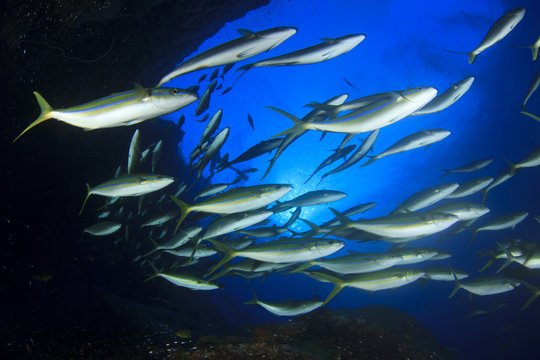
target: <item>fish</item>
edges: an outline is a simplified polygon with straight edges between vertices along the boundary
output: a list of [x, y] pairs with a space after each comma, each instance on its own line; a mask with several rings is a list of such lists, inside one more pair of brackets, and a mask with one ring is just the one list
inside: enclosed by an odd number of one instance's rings
[[206, 121], [207, 119], [208, 121], [209, 115], [210, 114], [205, 114], [203, 118], [195, 120], [198, 122], [202, 123]]
[[150, 119], [174, 112], [192, 103], [198, 99], [196, 94], [175, 88], [144, 88], [137, 83], [134, 90], [118, 93], [77, 106], [64, 109], [53, 109], [39, 93], [33, 92], [41, 109], [39, 117], [27, 127], [14, 139], [13, 143], [32, 128], [48, 119], [55, 119], [86, 130], [132, 125]]
[[207, 87], [200, 99], [196, 109], [195, 111], [195, 115], [198, 116], [205, 112], [209, 107], [211, 96], [211, 92], [210, 87]]
[[180, 274], [169, 274], [161, 272], [151, 263], [155, 273], [144, 281], [146, 282], [157, 277], [161, 277], [172, 283], [177, 286], [188, 288], [194, 290], [211, 290], [218, 289], [220, 286], [203, 278], [190, 273]]
[[315, 191], [312, 191], [301, 195], [293, 199], [283, 202], [277, 202], [277, 206], [271, 210], [275, 213], [287, 210], [294, 207], [304, 207], [325, 204], [343, 199], [347, 194], [343, 192], [339, 191], [329, 190], [319, 190]]
[[198, 80], [198, 83], [201, 83], [206, 78], [207, 74], [204, 74], [200, 76]]
[[222, 109], [218, 109], [209, 122], [206, 127], [202, 135], [198, 145], [195, 149], [199, 149], [200, 151], [203, 147], [203, 144], [210, 139], [211, 135], [219, 128], [220, 122], [222, 118], [223, 113]]
[[471, 76], [462, 80], [455, 84], [452, 84], [452, 86], [441, 94], [437, 96], [422, 108], [416, 111], [412, 115], [421, 115], [430, 114], [434, 113], [439, 112], [447, 108], [459, 100], [470, 88], [475, 78]]
[[465, 202], [447, 202], [447, 203], [439, 205], [431, 209], [432, 212], [448, 213], [454, 215], [458, 217], [459, 221], [465, 221], [478, 218], [488, 213], [490, 209], [480, 204], [477, 204]]
[[540, 84], [540, 71], [538, 71], [533, 78], [530, 83], [528, 87], [526, 96], [521, 106], [521, 108], [524, 112], [526, 104], [532, 95], [537, 89]]
[[443, 231], [458, 221], [457, 216], [451, 214], [424, 212], [426, 213], [416, 213], [394, 214], [373, 219], [366, 220], [352, 221], [334, 209], [329, 208], [343, 224], [332, 231], [333, 234], [337, 231], [349, 228], [353, 228], [384, 237], [395, 238], [402, 238], [428, 235]]
[[255, 130], [254, 125], [253, 119], [252, 118], [250, 114], [247, 114], [247, 116], [248, 122], [252, 129], [253, 130]]
[[402, 259], [398, 265], [407, 265], [414, 264], [422, 262], [429, 260], [434, 260], [441, 252], [440, 250], [425, 248], [395, 248], [386, 252], [392, 255], [401, 257]]
[[469, 275], [462, 271], [456, 270], [452, 270], [447, 267], [431, 267], [422, 269], [425, 273], [424, 278], [426, 279], [440, 281], [455, 281], [454, 273], [459, 280], [466, 279]]
[[141, 155], [141, 139], [140, 134], [138, 128], [134, 133], [132, 137], [129, 149], [128, 158], [127, 170], [128, 174], [134, 173], [137, 166]]
[[357, 133], [368, 132], [385, 127], [398, 121], [408, 116], [432, 100], [437, 94], [437, 90], [432, 87], [421, 87], [417, 88], [391, 92], [391, 97], [378, 101], [342, 116], [336, 117], [324, 122], [305, 122], [282, 110], [272, 107], [266, 107], [290, 119], [294, 124], [294, 126], [273, 136], [273, 138], [303, 130], [313, 130], [344, 133]]
[[232, 232], [237, 231], [256, 224], [274, 214], [273, 212], [268, 210], [257, 210], [231, 214], [216, 220], [209, 225], [208, 226], [201, 237], [198, 241], [213, 238]]
[[350, 145], [340, 149], [336, 149], [333, 154], [332, 154], [321, 162], [321, 163], [304, 183], [306, 183], [318, 172], [325, 167], [335, 162], [342, 158], [345, 158], [355, 147], [355, 145]]
[[217, 254], [217, 251], [209, 246], [200, 245], [196, 247], [185, 247], [174, 250], [165, 250], [165, 253], [171, 254], [178, 257], [187, 257], [191, 259], [196, 259], [204, 257], [209, 257]]
[[346, 255], [329, 259], [324, 259], [315, 260], [302, 264], [289, 273], [295, 273], [300, 272], [313, 266], [318, 266], [336, 273], [343, 274], [353, 274], [373, 272], [389, 268], [401, 263], [403, 261], [403, 257], [397, 254], [387, 253], [362, 253], [352, 252]]
[[160, 250], [169, 250], [177, 248], [185, 244], [189, 241], [195, 238], [199, 235], [203, 229], [201, 226], [196, 226], [180, 230], [177, 234], [172, 237], [167, 243], [160, 245], [152, 241], [154, 245], [154, 248], [142, 256], [146, 257]]
[[444, 173], [441, 177], [441, 178], [449, 174], [456, 173], [464, 173], [476, 171], [480, 170], [484, 168], [493, 162], [493, 158], [486, 158], [488, 159], [484, 159], [476, 160], [471, 162], [460, 166], [454, 169], [442, 169], [440, 170], [445, 172]]
[[88, 199], [92, 195], [98, 195], [112, 197], [139, 196], [160, 190], [174, 182], [174, 178], [162, 175], [134, 174], [130, 175], [118, 177], [91, 188], [87, 183], [87, 195], [80, 210], [79, 214], [81, 214]]
[[119, 230], [122, 226], [122, 224], [117, 222], [111, 221], [107, 221], [103, 222], [99, 222], [91, 226], [85, 227], [83, 233], [88, 233], [95, 236], [104, 236], [112, 234]]
[[322, 176], [319, 182], [319, 184], [328, 176], [337, 173], [346, 169], [357, 163], [372, 149], [375, 142], [378, 136], [380, 130], [378, 129], [370, 133], [370, 134], [362, 144], [362, 145], [357, 148], [345, 162], [336, 168], [323, 175]]
[[492, 46], [501, 40], [512, 31], [523, 18], [527, 9], [524, 8], [516, 8], [506, 13], [493, 24], [478, 46], [472, 52], [456, 52], [468, 55], [468, 60], [469, 64], [474, 63], [476, 56], [488, 48]]
[[308, 261], [323, 257], [335, 253], [346, 245], [341, 240], [313, 238], [304, 238], [300, 240], [288, 238], [280, 238], [280, 239], [264, 243], [249, 246], [241, 250], [236, 250], [223, 243], [216, 240], [208, 239], [218, 250], [223, 253], [223, 258], [208, 271], [207, 275], [211, 274], [220, 267], [236, 257], [239, 256], [266, 262], [285, 263], [301, 262]]
[[270, 237], [274, 237], [282, 234], [288, 230], [286, 226], [273, 226], [269, 227], [264, 227], [253, 229], [246, 229], [239, 231], [240, 233], [259, 238]]
[[[303, 130], [296, 133], [292, 133], [287, 135], [283, 140], [270, 162], [269, 166], [260, 180], [263, 180], [268, 174], [278, 158], [288, 146], [304, 134], [305, 134], [307, 130]], [[307, 114], [302, 120], [306, 122], [311, 122], [319, 120], [323, 120], [327, 117], [325, 112], [317, 109], [314, 109]], [[348, 98], [348, 94], [344, 94], [331, 98], [324, 103], [328, 105], [337, 105], [341, 104]]]
[[[297, 207], [289, 219], [283, 226], [283, 227], [287, 228], [293, 224], [299, 217], [301, 213], [302, 209], [301, 207]], [[540, 221], [539, 222], [540, 224]]]
[[228, 166], [247, 161], [253, 159], [266, 153], [268, 153], [280, 146], [283, 140], [282, 138], [277, 138], [275, 139], [271, 139], [260, 142], [251, 147], [245, 151], [240, 155], [231, 161], [227, 162], [226, 166]]
[[231, 64], [257, 55], [270, 50], [276, 47], [296, 33], [298, 29], [291, 27], [276, 27], [257, 32], [253, 32], [243, 29], [238, 30], [242, 37], [221, 44], [203, 52], [178, 65], [173, 71], [167, 74], [161, 79], [157, 85], [159, 87], [165, 83], [177, 77], [187, 73], [199, 70]]
[[339, 113], [345, 111], [358, 110], [374, 104], [384, 102], [392, 99], [394, 95], [393, 92], [386, 92], [382, 93], [378, 93], [356, 99], [339, 104], [319, 103], [314, 101], [307, 104], [303, 107], [310, 107], [321, 110], [327, 114], [330, 118], [334, 118], [338, 117]]
[[521, 222], [527, 217], [529, 213], [524, 211], [501, 215], [491, 220], [484, 225], [473, 230], [473, 235], [469, 243], [469, 247], [477, 235], [479, 231], [490, 231], [506, 229], [510, 228], [512, 229]]
[[259, 305], [270, 312], [276, 315], [281, 316], [296, 316], [308, 313], [318, 308], [323, 304], [323, 300], [301, 300], [295, 301], [291, 300], [279, 302], [264, 302], [258, 299], [256, 294], [254, 291], [254, 299], [249, 301], [245, 302], [246, 305]]
[[212, 282], [216, 279], [224, 276], [232, 271], [239, 271], [255, 273], [265, 273], [272, 272], [286, 269], [292, 265], [288, 263], [280, 263], [266, 262], [250, 259], [248, 258], [234, 264], [229, 263], [224, 266], [222, 270], [214, 274], [210, 279]]
[[369, 156], [370, 160], [359, 166], [362, 167], [369, 165], [377, 160], [390, 155], [415, 149], [423, 146], [427, 146], [440, 141], [449, 136], [452, 132], [442, 129], [432, 129], [430, 130], [422, 130], [409, 135], [395, 143], [379, 155]]
[[210, 196], [221, 192], [228, 188], [228, 184], [225, 184], [221, 183], [219, 184], [215, 184], [208, 187], [202, 190], [195, 196], [194, 200], [197, 200], [198, 198]]
[[500, 171], [493, 181], [488, 184], [490, 185], [486, 187], [483, 191], [482, 205], [485, 202], [488, 192], [495, 187], [505, 182], [513, 176], [519, 171], [522, 169], [513, 169], [511, 166]]
[[211, 82], [212, 81], [216, 78], [219, 72], [219, 69], [215, 69], [211, 74], [208, 80], [209, 81]]
[[539, 166], [540, 164], [540, 146], [537, 146], [529, 156], [528, 156], [523, 160], [516, 164], [514, 164], [506, 160], [509, 164], [511, 169], [511, 173], [513, 171], [514, 173], [517, 169], [521, 169], [523, 168]]
[[334, 283], [334, 288], [323, 303], [325, 305], [345, 287], [352, 287], [369, 291], [376, 291], [397, 288], [412, 283], [426, 274], [422, 270], [399, 268], [391, 268], [380, 271], [360, 274], [350, 274], [338, 276], [337, 274], [320, 271], [304, 271], [303, 273], [319, 281]]
[[224, 89], [221, 94], [222, 95], [226, 94], [232, 90], [232, 87], [228, 87]]
[[161, 158], [161, 154], [163, 145], [163, 141], [161, 139], [156, 145], [153, 150], [152, 153], [152, 172], [154, 173], [156, 170], [158, 165]]
[[535, 62], [538, 56], [538, 49], [540, 46], [540, 35], [535, 42], [531, 45], [530, 46], [526, 46], [523, 48], [528, 48], [531, 50], [532, 54], [532, 60]]
[[417, 193], [413, 195], [399, 205], [392, 213], [404, 213], [419, 210], [432, 205], [440, 201], [445, 198], [450, 194], [457, 189], [459, 185], [456, 183], [447, 183], [445, 184], [437, 185], [424, 190]]
[[235, 71], [243, 71], [242, 75], [249, 70], [256, 67], [282, 66], [314, 64], [329, 60], [346, 53], [352, 50], [364, 40], [366, 36], [363, 34], [351, 34], [332, 39], [326, 38], [322, 39], [322, 43], [275, 57], [258, 61], [253, 63], [242, 66]]
[[490, 276], [467, 281], [466, 283], [461, 283], [456, 275], [454, 273], [454, 277], [456, 284], [449, 298], [452, 298], [460, 288], [464, 289], [473, 294], [481, 296], [499, 294], [513, 290], [521, 285], [521, 281], [504, 276]]
[[473, 179], [463, 183], [459, 185], [460, 186], [445, 198], [447, 199], [454, 199], [469, 196], [480, 191], [488, 186], [493, 181], [493, 177], [483, 177], [481, 178]]
[[246, 187], [235, 188], [214, 196], [199, 203], [190, 205], [177, 198], [171, 197], [173, 201], [181, 210], [181, 215], [176, 227], [175, 232], [188, 214], [193, 211], [206, 212], [220, 214], [229, 214], [258, 209], [264, 207], [273, 202], [279, 199], [292, 190], [292, 186], [285, 184], [271, 184], [267, 185], [258, 185]]
[[218, 133], [212, 142], [208, 147], [205, 152], [199, 164], [199, 168], [197, 178], [200, 178], [205, 167], [210, 161], [219, 151], [226, 141], [228, 137], [230, 128], [226, 127]]
[[156, 215], [152, 217], [143, 223], [140, 227], [156, 226], [160, 226], [164, 224], [174, 218], [178, 215], [178, 210], [173, 210], [167, 212]]

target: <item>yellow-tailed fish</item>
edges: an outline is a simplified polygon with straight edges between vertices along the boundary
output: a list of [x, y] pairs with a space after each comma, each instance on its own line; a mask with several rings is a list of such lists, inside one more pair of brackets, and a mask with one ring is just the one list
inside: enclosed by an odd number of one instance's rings
[[234, 63], [257, 55], [263, 52], [269, 51], [279, 45], [297, 32], [297, 29], [290, 27], [277, 27], [256, 32], [252, 32], [244, 29], [238, 29], [242, 37], [224, 43], [203, 52], [180, 64], [171, 72], [163, 77], [157, 85], [157, 87], [177, 77], [190, 72]]
[[323, 302], [322, 300], [300, 300], [296, 301], [292, 300], [288, 300], [280, 302], [271, 302], [263, 301], [259, 300], [255, 292], [254, 293], [254, 299], [249, 301], [245, 302], [246, 305], [259, 305], [267, 310], [272, 313], [279, 316], [296, 316], [304, 314], [312, 311], [322, 306]]
[[488, 213], [490, 210], [486, 207], [480, 204], [469, 203], [465, 202], [447, 202], [447, 203], [439, 205], [436, 207], [431, 209], [432, 212], [445, 213], [452, 214], [458, 217], [459, 221], [464, 221], [468, 220], [475, 219]]
[[157, 277], [161, 277], [174, 284], [174, 285], [184, 287], [195, 290], [211, 290], [218, 289], [220, 286], [205, 279], [192, 274], [187, 273], [183, 274], [168, 274], [160, 272], [152, 263], [151, 264], [155, 274], [151, 276], [144, 281], [146, 282]]
[[481, 178], [473, 179], [463, 183], [459, 185], [457, 189], [446, 197], [446, 199], [453, 199], [465, 197], [469, 196], [478, 192], [490, 185], [494, 179], [491, 177], [483, 177]]
[[41, 109], [41, 115], [23, 131], [14, 141], [35, 126], [49, 119], [56, 119], [81, 128], [88, 130], [121, 126], [127, 126], [176, 111], [194, 102], [198, 98], [196, 94], [175, 88], [146, 88], [136, 85], [135, 89], [120, 93], [115, 93], [103, 98], [85, 104], [64, 109], [54, 110], [39, 93], [33, 92]]
[[352, 253], [342, 256], [329, 259], [320, 259], [307, 262], [299, 266], [289, 273], [295, 273], [300, 272], [313, 266], [319, 266], [325, 269], [341, 274], [353, 274], [373, 272], [386, 269], [401, 263], [403, 261], [403, 257], [397, 254], [385, 253], [360, 253], [352, 252]]
[[171, 198], [179, 207], [181, 211], [181, 215], [176, 227], [175, 232], [178, 228], [184, 219], [190, 212], [195, 211], [222, 214], [229, 214], [242, 212], [261, 208], [279, 199], [292, 190], [292, 186], [285, 184], [270, 184], [268, 185], [258, 185], [231, 189], [225, 192], [214, 196], [197, 204], [190, 205], [179, 199], [172, 197]]
[[431, 101], [423, 107], [410, 115], [422, 115], [434, 113], [439, 112], [445, 109], [453, 104], [463, 96], [470, 88], [475, 78], [471, 76], [464, 79], [456, 83], [451, 85], [451, 87], [441, 94], [437, 96]]
[[174, 178], [162, 175], [155, 175], [140, 174], [136, 175], [129, 175], [118, 177], [91, 188], [87, 183], [87, 195], [80, 210], [79, 214], [81, 213], [90, 195], [98, 195], [110, 197], [115, 197], [138, 196], [153, 192], [163, 188], [174, 182]]
[[432, 205], [447, 197], [450, 194], [457, 189], [459, 185], [456, 183], [447, 183], [445, 184], [437, 185], [416, 193], [400, 204], [400, 206], [391, 213], [404, 213], [410, 211], [416, 211]]
[[107, 221], [103, 222], [99, 222], [91, 226], [85, 227], [83, 233], [88, 233], [95, 236], [105, 236], [113, 233], [119, 230], [122, 226], [122, 224], [117, 222], [110, 221]]
[[529, 213], [523, 211], [509, 214], [501, 215], [491, 220], [484, 225], [473, 230], [473, 235], [469, 243], [469, 247], [470, 246], [478, 233], [478, 232], [483, 231], [490, 231], [506, 229], [510, 228], [512, 229], [521, 222], [527, 217]]
[[526, 104], [532, 95], [537, 89], [540, 84], [540, 71], [538, 71], [535, 75], [533, 79], [531, 81], [528, 88], [526, 96], [523, 103], [521, 107], [524, 112], [525, 108]]
[[437, 93], [436, 89], [432, 87], [422, 87], [418, 88], [400, 91], [389, 92], [390, 97], [377, 101], [350, 113], [322, 122], [305, 122], [290, 114], [282, 110], [272, 107], [268, 107], [293, 121], [294, 126], [272, 137], [276, 137], [304, 130], [314, 130], [343, 133], [358, 133], [367, 132], [382, 128], [398, 121], [408, 116], [425, 105], [435, 97]]
[[441, 178], [449, 174], [454, 173], [464, 173], [476, 171], [482, 169], [490, 164], [493, 160], [493, 158], [486, 158], [484, 159], [476, 160], [463, 165], [453, 169], [442, 169], [440, 170], [446, 173], [441, 176]]

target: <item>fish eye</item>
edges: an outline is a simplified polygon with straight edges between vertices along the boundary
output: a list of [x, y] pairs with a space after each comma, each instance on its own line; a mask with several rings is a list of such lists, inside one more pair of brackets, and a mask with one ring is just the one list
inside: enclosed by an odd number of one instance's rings
[[173, 95], [177, 95], [179, 92], [179, 90], [175, 88], [171, 90], [171, 94]]

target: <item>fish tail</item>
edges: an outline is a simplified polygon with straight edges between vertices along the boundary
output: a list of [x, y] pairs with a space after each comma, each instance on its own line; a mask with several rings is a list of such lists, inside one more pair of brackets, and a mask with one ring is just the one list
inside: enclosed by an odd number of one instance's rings
[[490, 258], [486, 264], [478, 271], [481, 272], [482, 272], [489, 267], [494, 263], [494, 259], [490, 257]]
[[190, 205], [181, 200], [175, 197], [170, 195], [171, 200], [180, 208], [181, 215], [175, 228], [174, 233], [176, 233], [180, 225], [185, 218], [191, 211]]
[[213, 281], [224, 276], [225, 275], [229, 272], [229, 270], [228, 268], [224, 268], [224, 269], [214, 274], [209, 280], [209, 281]]
[[154, 274], [148, 277], [144, 282], [145, 283], [159, 276], [159, 271], [155, 265], [151, 262], [148, 263], [151, 265]]
[[483, 193], [482, 201], [481, 204], [484, 205], [489, 189], [489, 187], [482, 191]]
[[462, 286], [456, 274], [451, 265], [449, 265], [450, 267], [450, 269], [455, 280], [456, 284], [452, 292], [448, 298], [450, 298], [449, 299], [453, 297], [461, 287]]
[[440, 170], [444, 172], [445, 173], [438, 178], [440, 179], [450, 174], [451, 172], [451, 170], [447, 169], [442, 169]]
[[369, 157], [369, 160], [358, 167], [363, 167], [368, 165], [374, 162], [379, 159], [377, 156], [373, 156], [367, 155], [365, 156]]
[[527, 308], [540, 294], [540, 289], [539, 289], [533, 285], [523, 280], [521, 280], [521, 283], [527, 287], [527, 288], [532, 294], [530, 298], [528, 300], [520, 309], [521, 310], [523, 310]]
[[533, 114], [523, 111], [519, 112], [524, 115], [532, 118], [535, 119], [535, 120], [540, 122], [540, 117], [537, 116]]
[[91, 194], [91, 192], [90, 194], [91, 189], [88, 183], [86, 184], [87, 190], [87, 194], [84, 200], [81, 208], [79, 212], [79, 215], [81, 215], [86, 203], [88, 199]]
[[511, 162], [505, 158], [503, 156], [503, 160], [508, 163], [511, 169], [511, 174], [514, 174], [518, 168], [517, 165]]
[[243, 304], [250, 305], [257, 305], [259, 301], [259, 299], [258, 299], [254, 288], [253, 290], [254, 294], [254, 298], [253, 299], [246, 302]]
[[254, 63], [250, 64], [247, 64], [240, 67], [236, 70], [236, 72], [241, 71], [243, 72], [233, 81], [233, 83], [231, 87], [235, 85], [238, 80], [249, 70], [254, 67]]
[[532, 45], [530, 46], [529, 47], [532, 53], [532, 60], [535, 61], [536, 61], [536, 60], [538, 56], [538, 46]]
[[341, 213], [335, 209], [330, 207], [331, 208], [329, 208], [340, 222], [344, 225], [348, 225], [352, 223], [352, 221], [345, 215]]
[[208, 275], [212, 274], [213, 272], [226, 263], [238, 255], [234, 248], [231, 247], [223, 243], [216, 240], [208, 239], [206, 240], [210, 242], [216, 247], [217, 251], [218, 250], [224, 254], [222, 259], [215, 265], [211, 268], [207, 274]]
[[38, 118], [27, 127], [14, 139], [12, 143], [16, 142], [18, 138], [35, 126], [47, 120], [52, 118], [51, 113], [53, 109], [41, 95], [37, 92], [33, 92], [40, 107], [41, 112]]
[[309, 124], [289, 113], [277, 108], [269, 106], [266, 106], [266, 108], [270, 109], [290, 119], [294, 124], [292, 127], [273, 136], [271, 137], [273, 138], [297, 132], [299, 131], [308, 130], [310, 129]]
[[310, 107], [326, 113], [330, 118], [334, 118], [338, 116], [339, 112], [339, 107], [335, 105], [324, 104], [316, 102], [311, 102], [308, 104], [304, 105], [304, 107]]
[[152, 243], [154, 247], [155, 248], [143, 255], [143, 257], [146, 257], [156, 252], [157, 251], [159, 246], [155, 240], [150, 237], [147, 238], [152, 242]]
[[322, 273], [318, 273], [318, 277], [319, 276], [334, 284], [334, 288], [333, 289], [321, 306], [323, 306], [327, 304], [334, 297], [345, 287], [345, 285], [342, 280], [334, 276], [328, 274]]
[[468, 56], [468, 60], [469, 64], [473, 64], [477, 55], [478, 54], [473, 51], [474, 52], [464, 52], [456, 51], [448, 49], [443, 49], [443, 50], [454, 53], [460, 54], [464, 54]]
[[468, 247], [471, 247], [472, 243], [476, 237], [478, 233], [479, 229], [477, 228], [473, 230], [473, 234], [468, 244]]
[[277, 157], [275, 157], [270, 160], [270, 163], [264, 174], [261, 178], [260, 181], [261, 181], [267, 176], [274, 164], [277, 159]]
[[288, 274], [292, 274], [296, 273], [301, 272], [313, 266], [314, 266], [314, 261], [309, 261], [300, 265], [294, 269], [289, 272], [288, 273]]
[[497, 274], [509, 265], [514, 261], [515, 261], [515, 258], [508, 249], [501, 244], [502, 243], [497, 242], [497, 246], [504, 252], [507, 258], [506, 259], [504, 263], [496, 272], [496, 274]]

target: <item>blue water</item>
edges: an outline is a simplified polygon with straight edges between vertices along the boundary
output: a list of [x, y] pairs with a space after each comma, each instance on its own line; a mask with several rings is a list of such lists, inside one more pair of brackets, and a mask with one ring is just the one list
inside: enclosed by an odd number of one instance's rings
[[[516, 47], [532, 44], [537, 38], [540, 3], [535, 1], [339, 1], [273, 1], [267, 6], [225, 26], [213, 37], [204, 42], [193, 55], [240, 36], [235, 29], [242, 28], [257, 31], [276, 26], [294, 26], [299, 32], [273, 50], [239, 64], [243, 64], [282, 54], [319, 43], [321, 38], [333, 38], [354, 33], [366, 33], [364, 42], [347, 54], [320, 64], [252, 69], [239, 79], [228, 94], [218, 95], [236, 79], [235, 68], [225, 75], [223, 89], [212, 94], [209, 114], [223, 108], [221, 127], [230, 126], [231, 132], [222, 152], [234, 158], [250, 147], [291, 126], [290, 121], [264, 106], [278, 107], [301, 118], [311, 110], [302, 106], [312, 101], [322, 102], [334, 96], [348, 92], [350, 100], [375, 93], [421, 86], [435, 86], [442, 94], [451, 84], [473, 75], [475, 80], [469, 92], [455, 104], [440, 113], [407, 118], [382, 130], [374, 148], [375, 155], [407, 135], [422, 129], [448, 129], [452, 136], [425, 149], [418, 149], [384, 158], [364, 168], [353, 167], [327, 178], [317, 187], [320, 176], [338, 165], [325, 168], [305, 185], [305, 180], [341, 141], [343, 134], [329, 134], [319, 143], [320, 132], [311, 131], [287, 148], [263, 183], [287, 183], [295, 187], [283, 200], [314, 190], [327, 189], [345, 191], [349, 196], [329, 206], [342, 210], [361, 203], [373, 201], [378, 205], [364, 215], [369, 218], [385, 215], [412, 194], [437, 184], [451, 181], [462, 182], [481, 176], [494, 176], [507, 165], [503, 158], [516, 162], [528, 156], [539, 143], [540, 123], [518, 113], [529, 83], [539, 69], [539, 61], [532, 62], [530, 50]], [[371, 294], [355, 289], [346, 288], [327, 305], [332, 308], [356, 307], [374, 304], [383, 304], [399, 308], [415, 316], [446, 346], [458, 349], [457, 355], [464, 358], [531, 358], [538, 339], [539, 302], [524, 311], [518, 311], [529, 295], [523, 286], [509, 293], [475, 299], [475, 306], [485, 308], [504, 301], [508, 305], [495, 313], [466, 320], [467, 302], [458, 302], [465, 292], [447, 300], [454, 283], [429, 282]], [[539, 168], [524, 170], [489, 193], [486, 204], [492, 210], [477, 225], [500, 214], [527, 210], [531, 215], [513, 230], [480, 233], [471, 248], [466, 247], [472, 232], [465, 232], [436, 244], [437, 235], [415, 242], [412, 247], [435, 247], [452, 253], [451, 264], [475, 277], [483, 263], [477, 263], [477, 251], [491, 248], [507, 236], [538, 242], [540, 230], [532, 215], [540, 214]], [[219, 306], [228, 295], [240, 303], [251, 299], [253, 285], [262, 300], [306, 299], [316, 295], [325, 298], [332, 285], [317, 282], [302, 275], [273, 275], [260, 284], [255, 280], [247, 286], [242, 278], [223, 278], [225, 290], [209, 294]], [[525, 18], [507, 37], [478, 56], [474, 64], [468, 65], [467, 56], [443, 50], [472, 51], [499, 16], [516, 7], [527, 7]], [[195, 122], [195, 103], [179, 113], [186, 114], [185, 135], [177, 150], [186, 158], [197, 144], [206, 124]], [[490, 157], [496, 160], [487, 167], [475, 173], [455, 174], [440, 179], [442, 168], [453, 168], [471, 161]], [[271, 156], [267, 155], [238, 165], [239, 169], [258, 168], [242, 186], [258, 184]], [[303, 209], [302, 217], [319, 224], [333, 217], [327, 205]], [[367, 252], [386, 251], [390, 244], [351, 242], [346, 249]], [[166, 85], [184, 88], [194, 84], [204, 72], [200, 71], [174, 79]], [[262, 321], [275, 319], [259, 307], [246, 306], [244, 310]], [[231, 182], [237, 175], [232, 171], [224, 171], [212, 177], [212, 183]], [[527, 111], [540, 115], [540, 95], [536, 94], [529, 100]], [[284, 224], [290, 213], [272, 216], [273, 224]], [[497, 328], [518, 321], [518, 326], [502, 334]], [[368, 134], [360, 134], [350, 142], [358, 146]], [[307, 229], [299, 220], [292, 228], [297, 231]], [[247, 122], [248, 112], [254, 118], [255, 131]], [[481, 193], [464, 200], [481, 202]], [[177, 122], [178, 112], [165, 117]], [[346, 78], [360, 90], [348, 86], [342, 78]], [[449, 262], [445, 260], [435, 264], [443, 266]], [[200, 95], [204, 90], [206, 81], [201, 84]]]

